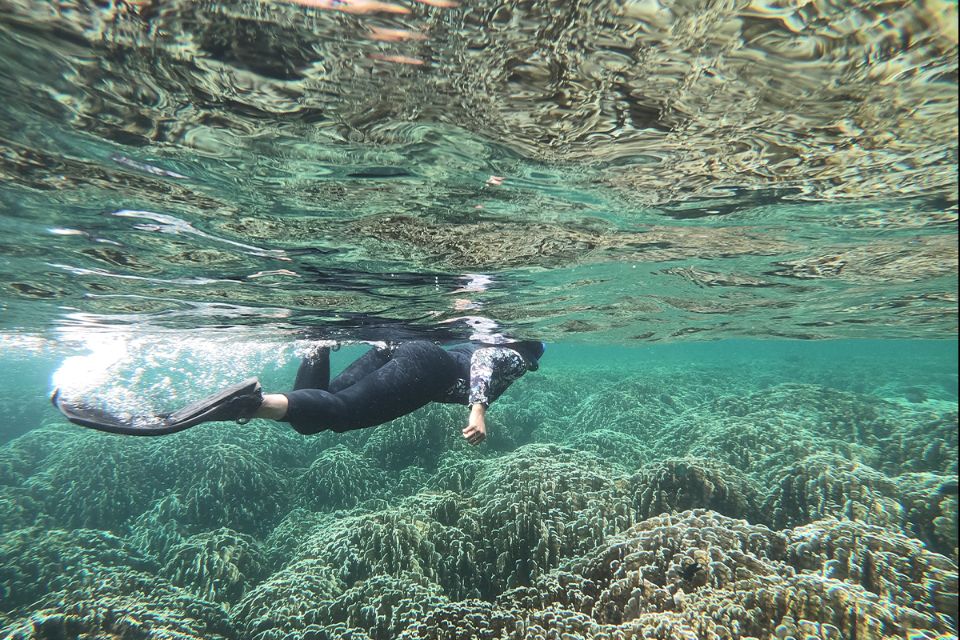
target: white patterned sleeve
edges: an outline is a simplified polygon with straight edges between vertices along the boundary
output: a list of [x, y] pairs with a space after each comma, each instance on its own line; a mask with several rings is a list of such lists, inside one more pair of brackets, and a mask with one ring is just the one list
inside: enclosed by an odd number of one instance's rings
[[480, 404], [487, 406], [502, 394], [510, 384], [526, 372], [526, 365], [520, 354], [510, 348], [496, 347], [485, 347], [474, 352], [471, 360], [469, 405]]

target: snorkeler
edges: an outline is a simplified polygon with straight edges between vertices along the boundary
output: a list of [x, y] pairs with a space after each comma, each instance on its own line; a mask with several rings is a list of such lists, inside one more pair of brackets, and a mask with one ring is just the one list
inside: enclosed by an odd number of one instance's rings
[[546, 345], [538, 341], [510, 342], [496, 345], [469, 343], [445, 349], [427, 340], [374, 346], [330, 382], [330, 347], [321, 347], [301, 361], [292, 393], [263, 394], [258, 379], [250, 378], [170, 414], [129, 419], [116, 416], [92, 407], [63, 401], [56, 389], [51, 402], [73, 423], [108, 432], [135, 435], [159, 435], [173, 433], [205, 422], [236, 421], [243, 423], [255, 417], [290, 423], [298, 433], [312, 434], [328, 430], [340, 432], [376, 426], [412, 412], [432, 402], [463, 404], [471, 407], [468, 425], [461, 431], [470, 444], [479, 444], [486, 436], [485, 411], [516, 380], [528, 371], [536, 371]]

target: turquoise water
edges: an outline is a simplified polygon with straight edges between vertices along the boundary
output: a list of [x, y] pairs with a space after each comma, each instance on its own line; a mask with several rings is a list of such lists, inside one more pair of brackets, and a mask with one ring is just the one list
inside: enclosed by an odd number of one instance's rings
[[[0, 536], [0, 637], [21, 640], [530, 640], [956, 638], [958, 614], [957, 3], [524, 1], [108, 2], [0, 2]], [[168, 412], [251, 375], [270, 393], [290, 389], [300, 357], [322, 341], [335, 339], [334, 373], [377, 341], [498, 339], [504, 336], [547, 341], [540, 369], [522, 376], [488, 411], [488, 439], [472, 447], [461, 437], [468, 409], [436, 403], [377, 428], [304, 437], [280, 422], [213, 423], [155, 439], [117, 436], [70, 425], [48, 402], [52, 389], [123, 416]]]

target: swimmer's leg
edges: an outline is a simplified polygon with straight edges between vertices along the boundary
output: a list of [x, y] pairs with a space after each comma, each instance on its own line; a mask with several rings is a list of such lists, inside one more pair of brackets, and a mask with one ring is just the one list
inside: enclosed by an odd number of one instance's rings
[[[310, 434], [325, 430], [340, 432], [379, 425], [409, 413], [437, 399], [457, 381], [457, 363], [445, 350], [425, 340], [401, 344], [383, 365], [368, 373], [349, 386], [335, 393], [328, 391], [317, 389], [304, 389], [281, 395], [286, 399], [287, 410], [281, 419], [290, 423], [299, 433]], [[266, 396], [272, 405], [275, 400], [273, 396]]]
[[305, 389], [328, 389], [330, 378], [330, 347], [323, 346], [302, 359], [296, 377], [293, 390]]

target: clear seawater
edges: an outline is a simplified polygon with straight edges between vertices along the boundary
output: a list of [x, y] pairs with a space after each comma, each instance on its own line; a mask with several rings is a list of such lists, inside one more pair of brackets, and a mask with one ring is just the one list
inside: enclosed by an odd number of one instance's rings
[[[113, 2], [1, 0], [0, 10], [0, 638], [281, 640], [751, 638], [953, 638], [957, 637], [958, 285], [957, 7], [956, 2], [570, 1]], [[490, 339], [497, 335], [546, 341], [541, 368], [522, 377], [489, 410], [487, 441], [473, 448], [461, 439], [467, 408], [435, 404], [378, 428], [303, 437], [282, 423], [210, 424], [159, 439], [113, 436], [70, 425], [48, 402], [54, 385], [117, 413], [163, 413], [253, 374], [272, 392], [290, 388], [300, 357], [319, 341], [337, 340], [336, 370], [377, 341]]]

